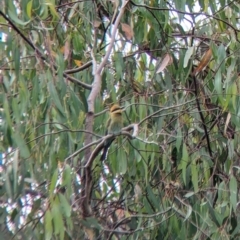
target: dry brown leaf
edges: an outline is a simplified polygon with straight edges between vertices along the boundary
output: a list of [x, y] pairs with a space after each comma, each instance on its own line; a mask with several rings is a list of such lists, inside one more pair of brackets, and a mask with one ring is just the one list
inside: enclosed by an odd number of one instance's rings
[[125, 37], [129, 40], [131, 40], [133, 38], [134, 34], [134, 33], [130, 25], [123, 23], [121, 23], [121, 27], [123, 32], [125, 33]]
[[212, 55], [212, 50], [209, 48], [204, 55], [199, 64], [195, 69], [192, 74], [195, 75], [201, 71], [207, 66], [211, 59]]
[[88, 238], [86, 239], [92, 240], [96, 239], [95, 238], [94, 230], [91, 228], [87, 228], [86, 226], [85, 231]]
[[163, 71], [168, 65], [172, 64], [173, 60], [171, 55], [167, 53], [164, 57], [157, 70], [156, 73], [159, 73]]
[[124, 210], [119, 208], [120, 209], [116, 209], [115, 212], [116, 215], [118, 219], [119, 220], [125, 217], [125, 211]]
[[101, 24], [101, 22], [96, 20], [93, 22], [94, 29], [95, 28], [99, 28], [99, 27]]

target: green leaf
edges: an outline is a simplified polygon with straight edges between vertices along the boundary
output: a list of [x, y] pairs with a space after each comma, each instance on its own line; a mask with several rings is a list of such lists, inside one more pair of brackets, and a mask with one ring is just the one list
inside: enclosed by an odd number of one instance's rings
[[186, 186], [186, 171], [189, 158], [188, 154], [187, 147], [184, 143], [182, 149], [182, 157], [179, 168], [182, 169], [182, 177], [185, 184]]
[[172, 89], [173, 91], [173, 86], [171, 77], [169, 73], [167, 72], [166, 71], [165, 76], [166, 86], [168, 90], [168, 94], [170, 103], [172, 103], [173, 99], [173, 93]]
[[122, 149], [118, 151], [117, 155], [117, 159], [119, 166], [119, 173], [124, 174], [126, 173], [127, 169], [127, 160], [125, 156], [123, 155], [125, 155]]
[[236, 99], [237, 94], [238, 96], [237, 90], [238, 92], [237, 88], [238, 90], [236, 83], [233, 83], [231, 89], [231, 103], [234, 109], [236, 109], [236, 104], [237, 106]]
[[14, 50], [14, 54], [13, 57], [15, 68], [15, 72], [16, 76], [19, 76], [20, 62], [20, 51], [19, 46], [16, 46]]
[[28, 24], [29, 23], [31, 22], [29, 21], [25, 22], [19, 19], [15, 13], [13, 11], [9, 10], [8, 13], [10, 18], [18, 24], [24, 26]]
[[62, 235], [62, 233], [60, 232], [64, 231], [64, 228], [63, 217], [61, 213], [60, 203], [59, 200], [58, 195], [57, 195], [52, 203], [51, 207], [52, 207], [51, 211], [53, 220], [54, 232], [55, 235], [59, 235], [58, 234]]
[[180, 125], [177, 130], [176, 141], [176, 146], [178, 153], [180, 148], [181, 147], [182, 141], [182, 133]]
[[87, 227], [90, 228], [92, 228], [101, 229], [101, 225], [99, 225], [98, 220], [96, 218], [88, 217], [89, 218], [84, 218], [86, 219], [82, 220], [82, 224]]
[[62, 209], [64, 216], [69, 217], [71, 216], [71, 207], [65, 196], [61, 194], [57, 195], [59, 196], [59, 198]]
[[151, 187], [149, 186], [147, 186], [147, 190], [148, 198], [153, 205], [155, 209], [159, 209], [160, 207], [159, 202], [159, 198], [156, 196], [154, 194]]
[[218, 49], [217, 52], [217, 61], [219, 65], [220, 63], [220, 69], [222, 73], [225, 69], [225, 65], [224, 63], [226, 59], [226, 52], [225, 48], [223, 44], [221, 44]]
[[27, 145], [25, 141], [18, 132], [14, 132], [13, 135], [14, 140], [20, 151], [21, 158], [22, 157], [26, 159], [30, 157], [30, 155], [31, 155]]
[[236, 212], [237, 206], [237, 194], [238, 190], [236, 178], [233, 176], [231, 176], [229, 184], [230, 197], [230, 201], [233, 208], [234, 212]]
[[4, 107], [4, 114], [5, 120], [8, 126], [11, 127], [12, 127], [12, 121], [10, 113], [10, 107], [7, 99], [4, 99], [3, 105]]
[[49, 193], [52, 194], [53, 194], [56, 186], [58, 175], [58, 169], [56, 169], [52, 176], [50, 185], [49, 189]]
[[54, 18], [55, 20], [55, 18], [58, 19], [59, 18], [58, 13], [55, 8], [55, 1], [47, 0], [46, 0], [45, 4], [48, 6], [51, 13]]
[[116, 52], [118, 53], [115, 53], [114, 59], [116, 70], [116, 74], [117, 80], [121, 79], [124, 71], [123, 70], [124, 66], [123, 57], [121, 52]]
[[58, 94], [54, 85], [52, 81], [49, 81], [48, 85], [51, 96], [53, 101], [57, 107], [61, 112], [64, 116], [65, 115], [64, 112], [64, 110], [60, 100], [58, 96]]
[[192, 213], [192, 207], [189, 205], [187, 205], [187, 213], [184, 219], [185, 222], [191, 215]]
[[65, 68], [64, 58], [62, 53], [57, 53], [56, 56], [56, 61], [58, 69], [57, 68], [58, 77], [58, 81], [61, 85], [61, 89], [63, 87], [65, 87], [65, 91], [66, 90], [66, 86], [65, 81], [63, 78], [63, 72]]
[[62, 180], [62, 186], [69, 186], [71, 183], [71, 171], [72, 171], [70, 166], [67, 164], [66, 164], [63, 171]]
[[13, 161], [13, 173], [14, 179], [13, 177], [14, 183], [13, 181], [14, 187], [14, 188], [13, 192], [16, 193], [17, 193], [18, 183], [19, 182], [18, 175], [19, 169], [18, 167], [19, 163], [18, 159], [19, 161], [18, 157], [19, 159], [19, 150], [17, 150], [14, 152]]
[[[181, 10], [179, 11], [185, 12], [185, 7], [186, 7], [185, 3], [186, 5], [186, 0], [181, 0], [183, 1], [175, 1], [176, 9]], [[181, 21], [184, 17], [184, 14], [182, 13], [178, 13], [178, 16]]]
[[222, 78], [220, 70], [219, 72], [218, 70], [215, 76], [215, 81], [214, 85], [217, 93], [218, 95], [218, 99], [221, 100], [219, 101], [223, 103], [222, 90]]
[[198, 192], [198, 172], [197, 165], [196, 161], [192, 161], [191, 164], [191, 177], [194, 188], [194, 191], [197, 192]]
[[192, 56], [194, 51], [194, 47], [188, 47], [188, 48], [185, 55], [184, 60], [183, 68], [184, 67], [185, 69], [188, 65], [189, 60]]
[[31, 20], [32, 16], [32, 6], [33, 0], [30, 0], [27, 4], [27, 10], [26, 8], [27, 14], [27, 15]]
[[21, 118], [20, 117], [20, 111], [19, 107], [18, 100], [14, 98], [12, 101], [12, 108], [14, 117], [16, 122], [20, 122]]
[[196, 194], [194, 193], [196, 192], [189, 192], [183, 196], [186, 198], [188, 198]]
[[50, 211], [48, 210], [47, 210], [44, 216], [44, 221], [45, 235], [45, 239], [47, 240], [51, 240], [52, 238], [53, 231], [52, 220], [52, 215]]

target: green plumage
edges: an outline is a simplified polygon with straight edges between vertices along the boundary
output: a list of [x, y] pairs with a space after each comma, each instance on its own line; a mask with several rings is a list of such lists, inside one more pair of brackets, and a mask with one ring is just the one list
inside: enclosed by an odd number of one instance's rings
[[[120, 133], [123, 126], [122, 110], [120, 106], [116, 104], [110, 108], [110, 117], [107, 123], [107, 126], [106, 135], [110, 134], [117, 135]], [[107, 155], [108, 149], [115, 138], [115, 136], [113, 136], [113, 137], [106, 140], [104, 144], [104, 147], [103, 152], [101, 158], [102, 161], [105, 160]]]

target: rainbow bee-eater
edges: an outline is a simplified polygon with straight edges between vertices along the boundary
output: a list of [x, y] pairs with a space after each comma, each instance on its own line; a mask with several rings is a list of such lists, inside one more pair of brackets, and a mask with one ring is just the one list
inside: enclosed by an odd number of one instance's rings
[[122, 111], [123, 113], [122, 106], [121, 108], [118, 104], [114, 104], [110, 109], [109, 118], [107, 122], [106, 135], [111, 134], [115, 135], [113, 137], [106, 140], [104, 144], [103, 152], [101, 157], [101, 161], [105, 160], [107, 155], [108, 149], [113, 141], [114, 141], [115, 137], [120, 133], [123, 126], [123, 122]]

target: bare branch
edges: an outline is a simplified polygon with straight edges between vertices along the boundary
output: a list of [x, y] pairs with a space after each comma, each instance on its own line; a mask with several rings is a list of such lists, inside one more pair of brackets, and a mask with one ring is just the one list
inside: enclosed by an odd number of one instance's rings
[[100, 92], [101, 86], [101, 74], [104, 67], [110, 55], [115, 41], [115, 37], [117, 32], [118, 26], [119, 24], [125, 9], [125, 7], [128, 2], [128, 0], [124, 0], [119, 13], [114, 24], [114, 27], [112, 33], [112, 37], [105, 56], [100, 64], [96, 69], [92, 86], [92, 90], [88, 98], [88, 112], [90, 112], [94, 113], [94, 102], [98, 93]]

